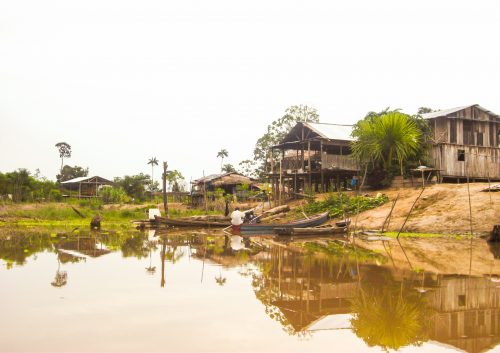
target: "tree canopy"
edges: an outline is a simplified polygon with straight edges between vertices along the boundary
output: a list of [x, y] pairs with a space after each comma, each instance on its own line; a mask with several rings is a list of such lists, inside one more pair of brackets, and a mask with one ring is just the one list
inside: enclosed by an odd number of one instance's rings
[[61, 182], [73, 179], [79, 177], [84, 177], [88, 176], [89, 171], [88, 167], [84, 169], [83, 167], [77, 166], [72, 167], [68, 165], [65, 165], [61, 170], [60, 174], [56, 174], [58, 175], [56, 177], [58, 182]]
[[147, 175], [140, 173], [141, 174], [129, 176], [127, 175], [122, 178], [118, 177], [114, 179], [115, 185], [124, 189], [128, 196], [133, 198], [138, 201], [144, 201], [145, 197], [146, 185], [150, 184], [150, 179], [149, 175]]

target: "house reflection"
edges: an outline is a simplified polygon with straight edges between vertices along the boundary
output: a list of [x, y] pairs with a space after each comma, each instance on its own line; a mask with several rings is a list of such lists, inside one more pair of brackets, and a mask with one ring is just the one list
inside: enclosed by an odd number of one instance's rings
[[[499, 344], [500, 338], [500, 285], [495, 278], [418, 273], [387, 266], [379, 266], [373, 260], [355, 261], [349, 256], [321, 256], [309, 254], [283, 246], [271, 246], [255, 260], [261, 270], [253, 273], [253, 286], [257, 297], [266, 307], [266, 314], [280, 322], [289, 334], [302, 334], [319, 329], [351, 329], [368, 344], [394, 349], [411, 344], [419, 345], [429, 339], [453, 346], [467, 352], [485, 352]], [[382, 339], [377, 342], [377, 332]], [[363, 302], [367, 310], [363, 314]]]

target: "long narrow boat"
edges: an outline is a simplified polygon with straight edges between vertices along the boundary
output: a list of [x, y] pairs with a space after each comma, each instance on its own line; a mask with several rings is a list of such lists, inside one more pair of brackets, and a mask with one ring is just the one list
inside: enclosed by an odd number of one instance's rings
[[347, 227], [335, 227], [330, 226], [326, 227], [317, 227], [295, 228], [284, 228], [280, 227], [274, 229], [274, 233], [278, 235], [321, 235], [338, 234], [342, 234], [347, 231]]
[[171, 226], [184, 227], [225, 227], [229, 226], [229, 221], [217, 221], [201, 220], [197, 220], [174, 218], [167, 218], [163, 217], [155, 216], [156, 222], [163, 224], [166, 224]]
[[324, 212], [324, 213], [308, 218], [281, 224], [277, 223], [265, 223], [247, 224], [245, 223], [240, 226], [240, 232], [248, 234], [249, 233], [272, 234], [274, 230], [278, 228], [282, 229], [293, 228], [301, 228], [314, 227], [320, 225], [324, 223], [328, 220], [328, 212]]

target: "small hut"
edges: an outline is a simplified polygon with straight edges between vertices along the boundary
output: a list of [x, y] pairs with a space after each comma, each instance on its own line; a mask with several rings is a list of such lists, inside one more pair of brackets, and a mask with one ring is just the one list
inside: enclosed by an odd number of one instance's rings
[[83, 198], [98, 197], [99, 191], [102, 187], [107, 186], [112, 186], [113, 182], [99, 176], [93, 176], [91, 177], [80, 177], [61, 182], [61, 186], [64, 192], [68, 192], [64, 196]]
[[[201, 200], [207, 192], [214, 192], [218, 189], [222, 189], [224, 194], [236, 195], [238, 197], [245, 197], [248, 195], [242, 195], [251, 191], [256, 191], [260, 190], [255, 179], [253, 179], [236, 172], [228, 172], [230, 173], [215, 174], [209, 175], [196, 180], [192, 181], [192, 199], [194, 204], [201, 203]], [[248, 185], [247, 189], [243, 189], [245, 185]]]

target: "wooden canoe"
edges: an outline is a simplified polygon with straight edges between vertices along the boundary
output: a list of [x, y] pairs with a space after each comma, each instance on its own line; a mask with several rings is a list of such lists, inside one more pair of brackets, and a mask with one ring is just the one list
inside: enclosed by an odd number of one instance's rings
[[289, 228], [303, 228], [314, 227], [320, 225], [324, 223], [328, 220], [328, 212], [324, 212], [324, 213], [311, 217], [307, 219], [303, 219], [282, 224], [276, 223], [268, 223], [270, 224], [263, 223], [247, 224], [245, 223], [240, 225], [240, 231], [245, 234], [252, 233], [268, 234], [272, 234], [276, 228], [286, 229]]
[[230, 223], [226, 221], [206, 220], [195, 220], [183, 218], [167, 218], [163, 217], [155, 216], [156, 222], [172, 226], [183, 227], [227, 227]]
[[313, 235], [311, 236], [317, 235], [340, 234], [345, 233], [347, 229], [346, 227], [308, 227], [306, 228], [275, 228], [274, 233], [278, 235]]

